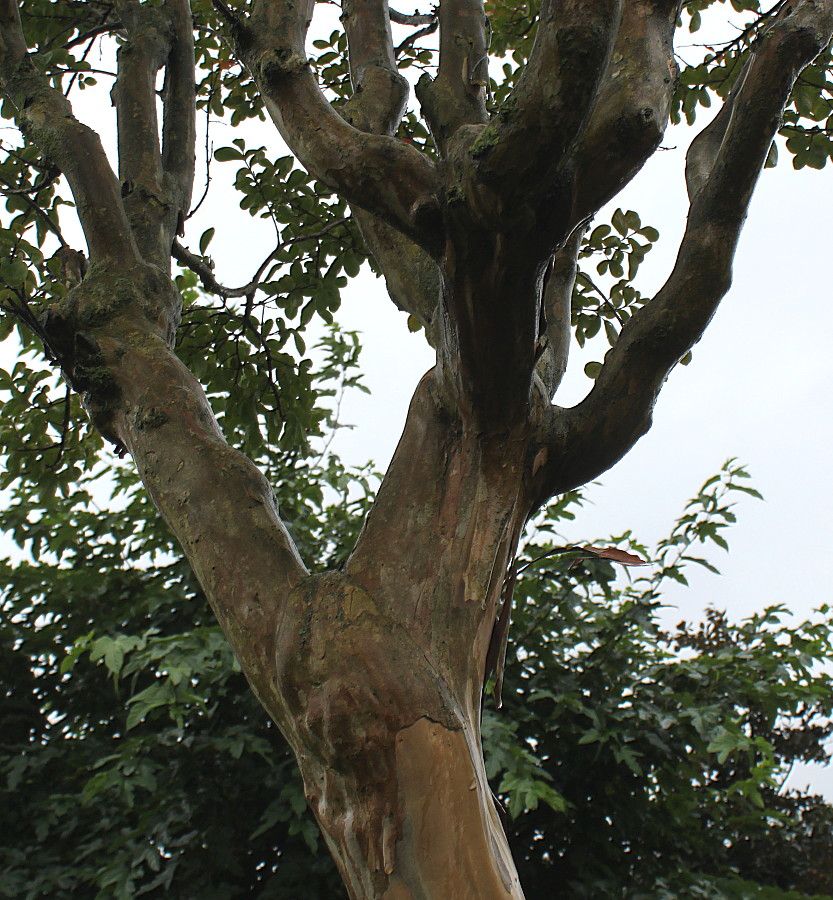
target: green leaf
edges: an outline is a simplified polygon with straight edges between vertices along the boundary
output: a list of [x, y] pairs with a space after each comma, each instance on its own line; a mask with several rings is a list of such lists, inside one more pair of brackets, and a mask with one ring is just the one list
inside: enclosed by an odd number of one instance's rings
[[245, 160], [244, 154], [237, 148], [229, 146], [217, 148], [214, 153], [214, 157], [218, 162], [237, 161]]
[[214, 235], [216, 230], [213, 226], [204, 231], [199, 240], [199, 253], [204, 255]]

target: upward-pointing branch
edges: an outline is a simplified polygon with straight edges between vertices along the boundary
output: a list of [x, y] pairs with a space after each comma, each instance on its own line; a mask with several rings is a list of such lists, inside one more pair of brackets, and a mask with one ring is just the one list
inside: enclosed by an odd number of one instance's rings
[[193, 27], [189, 0], [168, 0], [167, 6], [171, 31], [171, 40], [166, 66], [163, 102], [162, 163], [163, 169], [169, 180], [169, 185], [178, 222], [187, 215], [191, 202], [195, 165], [196, 117]]
[[387, 6], [385, 0], [344, 0], [342, 18], [348, 42], [350, 76], [354, 92], [346, 107], [346, 118], [356, 127], [363, 131], [376, 134], [393, 135], [404, 112], [409, 90], [407, 80], [399, 74], [396, 65]]
[[571, 221], [579, 222], [592, 215], [627, 184], [659, 145], [667, 125], [676, 79], [673, 38], [681, 0], [625, 0], [622, 17], [611, 60], [586, 130], [569, 156], [576, 173]]
[[659, 293], [630, 319], [603, 365], [593, 389], [581, 403], [570, 409], [552, 408], [545, 437], [548, 459], [539, 473], [538, 502], [593, 479], [614, 464], [649, 428], [655, 400], [667, 375], [681, 357], [698, 341], [730, 284], [735, 248], [755, 185], [780, 122], [780, 117], [799, 73], [829, 44], [833, 33], [833, 0], [797, 0], [785, 6], [752, 50], [734, 90], [718, 116], [693, 143], [688, 155], [688, 183], [692, 199], [687, 226], [673, 271]]
[[444, 155], [449, 141], [460, 126], [484, 124], [488, 117], [485, 106], [486, 90], [488, 86], [488, 44], [487, 25], [482, 0], [444, 0], [439, 5], [440, 54], [437, 78], [433, 80], [426, 74], [421, 77], [417, 87], [417, 93], [439, 151]]
[[[255, 691], [272, 714], [279, 718], [281, 701], [274, 679], [276, 624], [291, 591], [308, 574], [279, 516], [271, 488], [253, 464], [225, 441], [204, 392], [171, 348], [182, 297], [154, 255], [143, 259], [129, 224], [116, 178], [109, 166], [97, 135], [73, 117], [69, 102], [42, 77], [29, 59], [16, 2], [0, 0], [0, 84], [18, 111], [19, 124], [40, 150], [68, 176], [93, 262], [83, 280], [44, 312], [42, 329], [70, 384], [79, 392], [96, 428], [119, 448], [128, 450], [150, 495], [180, 541]], [[178, 84], [171, 84], [167, 112], [187, 117], [187, 2], [168, 0], [161, 6], [131, 2], [119, 4], [128, 24], [128, 41], [139, 40], [121, 66], [118, 103], [133, 103], [134, 123], [125, 109], [118, 120], [139, 143], [134, 147], [121, 146], [124, 171], [151, 189], [173, 180], [183, 194], [188, 189], [188, 162], [169, 159], [170, 167], [161, 173], [155, 110], [150, 108], [153, 76], [166, 59], [173, 64]], [[151, 228], [166, 234], [176, 210], [151, 211], [161, 202], [158, 196], [137, 199], [130, 217], [155, 255]], [[190, 125], [169, 138], [169, 152], [194, 153], [184, 142]], [[167, 205], [171, 195], [161, 192], [162, 203]]]
[[[126, 211], [143, 256], [168, 269], [172, 241], [188, 210], [194, 174], [195, 102], [193, 35], [189, 0], [166, 0], [162, 6], [118, 0], [117, 8], [129, 39], [118, 50], [118, 76], [111, 95], [117, 110], [118, 128], [119, 172]], [[156, 78], [163, 66], [166, 72], [163, 96], [163, 143], [160, 147], [157, 113]]]
[[[167, 263], [170, 245], [166, 247], [159, 226], [159, 215], [164, 205], [161, 153], [159, 144], [155, 85], [157, 74], [164, 64], [168, 51], [168, 37], [163, 8], [128, 0], [117, 0], [117, 11], [129, 37], [118, 49], [117, 78], [111, 94], [117, 115], [119, 174], [126, 212], [143, 256], [157, 263]], [[148, 204], [150, 199], [155, 200], [154, 209]]]
[[[342, 17], [348, 41], [350, 70], [354, 94], [344, 107], [344, 116], [356, 127], [365, 132], [392, 136], [400, 122], [408, 96], [408, 82], [398, 71], [395, 61], [388, 14], [384, 0], [345, 0]], [[383, 273], [389, 294], [397, 307], [413, 315], [431, 336], [433, 330], [439, 294], [439, 278], [436, 265], [428, 254], [402, 233], [377, 216], [356, 206], [353, 213], [365, 242]]]
[[436, 226], [438, 219], [438, 182], [433, 164], [413, 147], [386, 135], [367, 134], [347, 123], [327, 101], [316, 82], [305, 53], [304, 41], [312, 8], [312, 3], [287, 0], [259, 1], [254, 4], [251, 19], [237, 24], [235, 37], [238, 54], [251, 71], [263, 94], [267, 110], [287, 143], [304, 166], [316, 177], [335, 190], [349, 202], [379, 216], [423, 246], [437, 250]]
[[0, 86], [17, 111], [16, 118], [21, 131], [31, 139], [66, 176], [71, 188], [88, 245], [91, 262], [119, 269], [127, 268], [138, 260], [138, 251], [121, 200], [118, 184], [97, 134], [74, 117], [69, 101], [40, 74], [30, 59], [20, 20], [18, 5], [14, 0], [0, 0]]
[[622, 0], [543, 0], [536, 36], [528, 63], [509, 99], [480, 140], [475, 153], [478, 176], [501, 194], [505, 201], [515, 203], [537, 200], [537, 204], [548, 203], [547, 190], [568, 153], [584, 131], [606, 70], [621, 18]]

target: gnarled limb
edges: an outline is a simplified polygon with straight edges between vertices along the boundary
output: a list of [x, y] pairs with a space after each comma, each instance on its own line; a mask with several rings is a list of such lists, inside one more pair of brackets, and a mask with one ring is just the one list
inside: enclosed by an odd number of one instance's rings
[[[249, 460], [226, 443], [200, 385], [145, 316], [137, 317], [137, 311], [159, 294], [170, 294], [170, 305], [178, 301], [174, 287], [159, 271], [142, 266], [117, 281], [103, 273], [88, 279], [77, 289], [76, 301], [81, 311], [100, 301], [100, 294], [118, 292], [119, 309], [105, 325], [85, 328], [85, 338], [97, 347], [95, 363], [109, 381], [107, 429], [131, 454], [147, 490], [181, 544], [257, 696], [273, 716], [280, 707], [274, 677], [274, 654], [276, 619], [290, 592], [307, 574], [288, 533], [281, 522], [270, 484]], [[102, 396], [92, 397], [93, 415], [101, 415]]]
[[[343, 19], [348, 42], [351, 79], [354, 86], [354, 94], [345, 106], [344, 113], [349, 121], [358, 128], [369, 133], [392, 135], [401, 120], [408, 92], [407, 81], [398, 73], [395, 62], [387, 6], [383, 0], [351, 0], [344, 4]], [[364, 240], [385, 278], [388, 293], [398, 308], [414, 316], [426, 330], [429, 341], [433, 341], [440, 286], [437, 264], [424, 250], [399, 231], [377, 216], [356, 206], [352, 211]]]
[[189, 211], [194, 180], [196, 128], [196, 100], [193, 27], [189, 0], [169, 0], [167, 7], [171, 32], [171, 42], [166, 65], [163, 98], [162, 165], [177, 221], [177, 233], [182, 233], [181, 224]]
[[533, 51], [521, 78], [503, 108], [469, 150], [476, 164], [477, 177], [499, 194], [505, 204], [531, 203], [535, 205], [550, 204], [549, 189], [565, 158], [585, 129], [606, 70], [621, 18], [622, 0], [570, 0], [558, 3], [553, 0], [543, 0]]
[[734, 253], [752, 193], [780, 121], [781, 114], [800, 71], [828, 45], [833, 35], [833, 0], [797, 0], [782, 9], [751, 52], [736, 88], [721, 112], [694, 142], [689, 151], [688, 182], [692, 198], [687, 225], [673, 270], [658, 294], [629, 320], [606, 358], [592, 391], [573, 409], [550, 408], [541, 437], [547, 459], [538, 474], [537, 502], [591, 480], [616, 463], [650, 427], [653, 406], [663, 382], [678, 360], [698, 341], [730, 284]]
[[117, 9], [129, 39], [118, 49], [117, 78], [111, 94], [117, 113], [119, 175], [126, 213], [143, 257], [158, 264], [168, 265], [170, 241], [166, 244], [160, 219], [164, 217], [165, 201], [162, 179], [162, 164], [158, 133], [155, 84], [157, 74], [164, 64], [168, 51], [167, 21], [163, 8], [139, 3], [134, 0], [118, 0]]
[[398, 24], [412, 26], [423, 26], [432, 24], [436, 18], [433, 13], [427, 14], [420, 14], [416, 13], [411, 15], [401, 13], [391, 8], [389, 12], [390, 21]]
[[673, 36], [681, 4], [680, 0], [625, 0], [621, 22], [605, 77], [586, 130], [571, 153], [575, 174], [572, 221], [578, 223], [599, 209], [631, 180], [658, 146], [666, 129], [677, 75], [673, 46]]
[[346, 105], [346, 119], [360, 130], [374, 134], [393, 135], [405, 110], [409, 89], [407, 81], [396, 69], [387, 5], [383, 0], [345, 0], [342, 17], [348, 42], [350, 78], [355, 92]]
[[440, 49], [438, 74], [435, 80], [425, 73], [419, 80], [416, 91], [439, 152], [445, 154], [450, 139], [462, 125], [483, 125], [488, 118], [485, 106], [486, 90], [488, 86], [488, 43], [487, 24], [482, 0], [443, 0], [439, 5]]
[[[225, 442], [200, 386], [173, 353], [172, 343], [182, 301], [172, 281], [157, 262], [154, 242], [148, 241], [151, 259], [142, 259], [115, 180], [96, 133], [78, 123], [66, 98], [50, 86], [29, 60], [16, 3], [5, 0], [0, 5], [0, 80], [19, 112], [19, 124], [68, 178], [93, 258], [88, 274], [67, 296], [44, 311], [42, 331], [71, 385], [80, 392], [97, 429], [120, 449], [130, 451], [148, 491], [179, 539], [260, 700], [276, 716], [280, 710], [274, 674], [275, 627], [281, 604], [307, 573], [278, 515], [271, 489], [254, 465]], [[155, 111], [148, 105], [147, 76], [172, 48], [141, 47], [126, 66], [128, 89], [118, 102], [134, 101], [132, 131], [144, 128], [157, 140]], [[138, 177], [159, 177], [160, 156], [149, 140], [140, 144], [138, 156], [125, 147], [125, 167]], [[130, 220], [141, 225], [154, 220], [158, 198], [137, 194]], [[183, 197], [189, 189], [188, 163], [170, 162], [173, 181]], [[187, 100], [183, 57], [176, 62], [182, 77], [174, 103], [181, 125]], [[170, 0], [158, 11], [173, 12], [174, 29], [186, 27], [186, 3]], [[124, 12], [141, 15], [140, 5], [124, 4]], [[181, 143], [190, 126], [186, 125], [172, 141]]]
[[[179, 231], [189, 206], [194, 174], [195, 102], [193, 36], [189, 0], [170, 0], [162, 6], [120, 0], [117, 7], [129, 38], [118, 50], [118, 76], [111, 95], [117, 110], [118, 131], [119, 173], [125, 208], [143, 257], [166, 269], [170, 267], [170, 250], [174, 235]], [[165, 67], [163, 111], [163, 147], [159, 143], [157, 117], [156, 76]]]
[[386, 135], [367, 134], [347, 123], [328, 102], [318, 86], [305, 55], [304, 40], [311, 11], [310, 3], [294, 3], [290, 0], [274, 0], [254, 4], [251, 20], [236, 25], [237, 52], [252, 73], [263, 94], [267, 110], [287, 143], [304, 166], [317, 178], [334, 189], [349, 202], [379, 216], [427, 249], [438, 252], [438, 181], [433, 164], [413, 147]]

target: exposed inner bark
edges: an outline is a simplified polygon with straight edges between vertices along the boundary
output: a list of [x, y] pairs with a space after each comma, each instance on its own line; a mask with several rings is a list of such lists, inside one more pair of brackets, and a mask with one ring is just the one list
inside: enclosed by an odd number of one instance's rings
[[[442, 0], [439, 76], [418, 91], [440, 155], [439, 164], [394, 138], [408, 88], [396, 69], [386, 2], [375, 0], [344, 3], [355, 96], [341, 114], [325, 100], [306, 60], [304, 42], [313, 4], [308, 0], [257, 0], [243, 22], [217, 3], [280, 131], [303, 164], [352, 203], [396, 302], [427, 327], [438, 361], [416, 389], [403, 437], [344, 571], [310, 576], [280, 520], [269, 484], [251, 463], [225, 442], [201, 388], [171, 350], [182, 303], [170, 277], [169, 251], [193, 182], [194, 108], [193, 48], [188, 0], [117, 4], [126, 36], [114, 98], [119, 114], [119, 178], [112, 172], [96, 135], [74, 119], [68, 101], [40, 75], [30, 60], [15, 0], [0, 0], [0, 82], [22, 129], [65, 174], [74, 194], [92, 258], [89, 275], [44, 317], [49, 346], [103, 434], [132, 455], [146, 487], [183, 546], [256, 694], [297, 753], [308, 799], [354, 900], [520, 900], [522, 893], [485, 777], [479, 727], [484, 680], [506, 637], [496, 625], [506, 576], [527, 516], [552, 495], [594, 478], [621, 457], [648, 428], [654, 400], [668, 372], [702, 333], [730, 282], [732, 255], [755, 183], [795, 78], [832, 38], [833, 1], [785, 3], [754, 48], [725, 108], [693, 146], [689, 157], [690, 216], [675, 268], [658, 295], [629, 320], [586, 400], [570, 410], [549, 403], [566, 367], [570, 299], [583, 222], [632, 177], [656, 146], [665, 128], [674, 80], [671, 39], [680, 4], [670, 0], [544, 1], [531, 59], [505, 109], [488, 121], [484, 100], [487, 34], [480, 0]], [[154, 86], [162, 67], [166, 85], [159, 147]]]

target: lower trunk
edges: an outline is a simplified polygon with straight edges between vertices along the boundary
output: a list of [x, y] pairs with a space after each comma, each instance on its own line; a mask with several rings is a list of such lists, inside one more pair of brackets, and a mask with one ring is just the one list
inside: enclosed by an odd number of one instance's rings
[[357, 900], [429, 900], [470, 900], [475, 897], [484, 900], [520, 900], [523, 896], [511, 856], [487, 783], [478, 738], [469, 728], [454, 730], [423, 716], [391, 736], [393, 746], [378, 749], [392, 765], [390, 773], [394, 803], [389, 806], [387, 796], [319, 765], [304, 765], [305, 781], [324, 785], [324, 793], [309, 798], [351, 896]]
[[278, 627], [278, 681], [285, 706], [279, 718], [299, 760], [307, 798], [354, 900], [450, 900], [476, 897], [485, 900], [519, 900], [523, 896], [485, 774], [479, 735], [479, 706], [459, 697], [407, 631], [382, 614], [371, 596], [345, 575], [312, 576], [293, 592], [290, 615]]
[[520, 900], [523, 895], [484, 770], [479, 726], [485, 664], [506, 574], [526, 511], [522, 489], [528, 443], [523, 434], [505, 433], [498, 440], [474, 434], [438, 400], [437, 386], [429, 375], [416, 392], [403, 437], [364, 530], [344, 572], [308, 576], [292, 593], [277, 624], [277, 690], [281, 707], [272, 711], [297, 754], [308, 799], [354, 900]]

